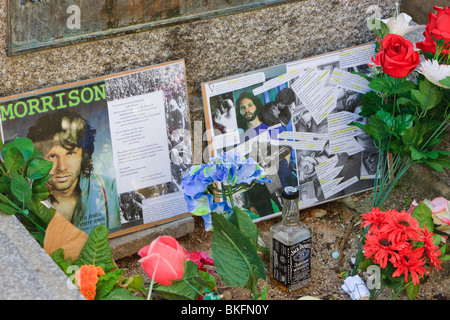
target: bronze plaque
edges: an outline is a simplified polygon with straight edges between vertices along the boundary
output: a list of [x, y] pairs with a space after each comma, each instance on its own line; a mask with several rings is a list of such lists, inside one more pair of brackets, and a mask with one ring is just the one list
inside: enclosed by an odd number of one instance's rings
[[158, 26], [202, 19], [261, 8], [265, 6], [290, 2], [295, 0], [272, 0], [268, 1], [256, 0], [8, 0], [8, 55], [13, 55], [86, 41], [94, 40], [147, 30]]

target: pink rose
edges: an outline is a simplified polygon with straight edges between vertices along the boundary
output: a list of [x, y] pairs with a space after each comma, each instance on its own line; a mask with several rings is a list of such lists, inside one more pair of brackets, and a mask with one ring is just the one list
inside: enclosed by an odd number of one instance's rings
[[449, 202], [446, 198], [442, 197], [437, 197], [431, 201], [431, 205], [430, 207], [432, 211], [432, 215], [433, 221], [436, 226], [436, 229], [447, 234], [450, 234], [450, 206]]
[[186, 258], [185, 252], [176, 239], [170, 236], [159, 236], [148, 245], [139, 250], [138, 255], [142, 258], [138, 261], [148, 276], [161, 285], [168, 285], [172, 284], [172, 281], [182, 279], [184, 272], [184, 265]]

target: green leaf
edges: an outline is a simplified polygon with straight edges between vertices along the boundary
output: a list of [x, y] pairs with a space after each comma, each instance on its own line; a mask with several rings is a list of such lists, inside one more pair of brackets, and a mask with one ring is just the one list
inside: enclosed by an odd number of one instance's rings
[[450, 260], [450, 255], [445, 255], [441, 257], [440, 260], [442, 261], [446, 261]]
[[204, 293], [206, 287], [209, 290], [214, 290], [208, 284], [206, 280], [201, 276], [200, 276], [198, 267], [195, 263], [191, 261], [187, 261], [186, 265], [185, 263], [183, 278], [177, 281], [173, 281], [171, 285], [162, 285], [158, 284], [153, 287], [153, 292], [159, 296], [168, 300], [196, 300], [199, 293]]
[[27, 162], [33, 155], [40, 154], [35, 148], [31, 140], [27, 138], [17, 137], [14, 140], [6, 144], [5, 145], [3, 151], [4, 155], [6, 155], [10, 149], [15, 148], [19, 150], [23, 157], [24, 162]]
[[426, 127], [423, 126], [421, 122], [416, 121], [415, 125], [410, 128], [406, 130], [402, 136], [402, 140], [405, 145], [411, 146], [417, 149], [418, 149], [421, 144], [423, 140], [424, 135], [426, 131]]
[[55, 209], [47, 207], [39, 201], [35, 201], [34, 198], [26, 203], [27, 208], [32, 212], [41, 220], [44, 225], [41, 227], [46, 228], [52, 219], [54, 215], [55, 211]]
[[399, 105], [406, 105], [413, 104], [414, 102], [414, 101], [408, 98], [404, 97], [399, 97], [401, 98], [398, 98], [396, 102], [398, 106]]
[[68, 268], [73, 265], [72, 259], [70, 258], [67, 260], [64, 259], [64, 250], [61, 248], [50, 254], [50, 256], [60, 268], [68, 277], [72, 277], [74, 273], [75, 270]]
[[211, 215], [214, 229], [212, 246], [213, 256], [217, 272], [221, 278], [228, 286], [235, 286], [244, 287], [249, 289], [260, 278], [265, 279], [265, 273], [264, 266], [254, 247], [248, 238], [242, 234], [236, 226], [222, 216], [213, 212]]
[[387, 127], [388, 129], [393, 127], [394, 120], [394, 116], [390, 113], [386, 111], [382, 110], [381, 110], [377, 112], [375, 116], [379, 119], [383, 121], [383, 122]]
[[358, 126], [359, 127], [375, 140], [380, 141], [388, 137], [389, 135], [385, 122], [376, 115], [368, 118], [368, 124], [361, 126], [362, 127]]
[[88, 239], [85, 244], [81, 252], [79, 257], [76, 262], [77, 265], [92, 265], [101, 266], [105, 272], [108, 272], [115, 267], [112, 263], [111, 249], [110, 249], [108, 237], [109, 231], [105, 225], [99, 225], [94, 228], [90, 233]]
[[393, 125], [394, 125], [394, 132], [400, 136], [401, 136], [409, 129], [413, 126], [414, 120], [414, 116], [413, 116], [409, 114], [402, 114], [395, 117]]
[[397, 90], [397, 94], [406, 93], [404, 92], [409, 92], [415, 88], [416, 86], [416, 84], [414, 82], [410, 81], [402, 81], [398, 87]]
[[373, 16], [368, 19], [368, 26], [371, 31], [377, 36], [375, 37], [379, 37], [382, 39], [389, 33], [389, 29], [387, 25], [382, 21], [374, 16]]
[[10, 193], [10, 183], [11, 179], [7, 176], [1, 176], [0, 179], [0, 193], [4, 194], [5, 195]]
[[440, 81], [439, 82], [443, 85], [449, 87], [450, 87], [450, 77], [446, 77], [446, 78]]
[[50, 192], [47, 186], [45, 185], [35, 185], [33, 182], [32, 189], [32, 197], [33, 201], [43, 201], [49, 198]]
[[25, 162], [22, 153], [17, 148], [13, 147], [14, 148], [9, 148], [4, 154], [4, 161], [5, 169], [9, 172], [13, 170], [21, 170]]
[[426, 97], [418, 90], [411, 90], [411, 95], [413, 100], [419, 103], [419, 104], [423, 109], [426, 104]]
[[407, 296], [409, 300], [413, 300], [417, 295], [419, 291], [420, 287], [420, 283], [416, 285], [415, 286], [413, 282], [408, 282], [406, 285], [406, 290]]
[[141, 291], [142, 288], [143, 290], [144, 284], [144, 283], [141, 275], [135, 275], [135, 276], [128, 278], [126, 278], [122, 281], [120, 286], [127, 289], [131, 291]]
[[45, 177], [50, 171], [52, 169], [53, 163], [53, 162], [45, 160], [46, 159], [35, 159], [30, 162], [30, 163], [27, 169], [27, 177], [34, 180], [35, 179], [41, 179]]
[[415, 101], [419, 102], [420, 107], [424, 110], [428, 110], [433, 108], [438, 105], [443, 98], [443, 94], [442, 90], [433, 84], [425, 78], [419, 83], [419, 90], [411, 90], [411, 96]]
[[392, 88], [393, 90], [392, 83], [387, 79], [389, 78], [374, 78], [368, 85], [370, 88], [377, 92], [384, 93], [392, 93]]
[[377, 111], [381, 110], [382, 100], [374, 91], [369, 91], [362, 97], [361, 102], [362, 106], [359, 115], [366, 117], [368, 117], [376, 114]]
[[17, 210], [15, 208], [8, 204], [4, 203], [0, 203], [0, 211], [1, 211], [7, 214], [13, 215], [17, 213]]
[[124, 270], [122, 269], [119, 269], [106, 273], [102, 276], [98, 278], [96, 294], [96, 300], [100, 300], [108, 295], [113, 289], [116, 284], [122, 276], [124, 272]]
[[15, 198], [24, 203], [28, 202], [32, 197], [32, 191], [30, 185], [29, 185], [27, 180], [22, 176], [17, 174], [12, 177], [10, 186], [12, 194], [13, 194]]
[[142, 297], [138, 296], [132, 296], [130, 292], [127, 290], [123, 288], [114, 288], [107, 296], [102, 299], [103, 300], [146, 300]]
[[255, 248], [257, 248], [258, 238], [258, 233], [259, 235], [258, 229], [256, 225], [247, 213], [242, 209], [238, 207], [233, 207], [233, 213], [230, 219], [233, 224], [238, 227], [242, 234], [246, 236], [250, 241]]
[[411, 159], [414, 161], [418, 161], [426, 157], [425, 154], [422, 153], [412, 146], [409, 147], [409, 148], [411, 152]]
[[435, 159], [426, 159], [422, 162], [424, 163], [430, 167], [432, 169], [438, 172], [443, 172], [443, 169], [446, 168], [450, 168], [450, 159], [447, 155], [439, 153], [439, 156]]
[[204, 271], [203, 271], [199, 269], [198, 272], [199, 276], [205, 281], [206, 287], [209, 291], [213, 291], [215, 289], [216, 285], [216, 281], [213, 275], [208, 272]]
[[422, 229], [425, 225], [430, 233], [434, 230], [434, 226], [432, 216], [432, 212], [430, 208], [424, 203], [422, 202], [415, 208], [411, 215], [417, 220], [419, 224]]

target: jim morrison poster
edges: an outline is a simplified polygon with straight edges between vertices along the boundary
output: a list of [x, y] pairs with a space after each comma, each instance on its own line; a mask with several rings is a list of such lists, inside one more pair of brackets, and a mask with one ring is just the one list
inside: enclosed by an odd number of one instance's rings
[[184, 61], [176, 61], [86, 81], [0, 99], [2, 139], [5, 144], [17, 137], [28, 137], [44, 157], [54, 163], [48, 183], [53, 192], [46, 204], [53, 207], [80, 229], [88, 233], [98, 224], [107, 225], [111, 236], [122, 234], [157, 223], [183, 217], [188, 212], [181, 186], [181, 178], [191, 165], [192, 157]]
[[349, 123], [366, 121], [359, 113], [363, 94], [369, 90], [368, 81], [357, 73], [370, 73], [368, 64], [375, 50], [372, 43], [311, 58], [235, 76], [203, 83], [202, 90], [210, 154], [214, 155], [226, 151], [253, 158], [263, 167], [272, 182], [257, 186], [238, 195], [236, 199], [256, 221], [280, 214], [282, 207], [281, 190], [287, 186], [298, 187], [300, 192], [299, 209], [305, 208], [372, 188], [378, 159], [378, 152], [370, 138], [363, 131]]

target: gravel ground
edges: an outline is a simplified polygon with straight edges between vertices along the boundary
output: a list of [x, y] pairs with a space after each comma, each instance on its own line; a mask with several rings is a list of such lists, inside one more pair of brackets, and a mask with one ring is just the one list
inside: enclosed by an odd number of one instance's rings
[[[351, 258], [355, 256], [360, 243], [358, 235], [362, 234], [362, 229], [357, 223], [355, 213], [348, 209], [344, 201], [334, 201], [301, 212], [301, 220], [313, 230], [312, 281], [309, 286], [297, 292], [291, 293], [285, 293], [270, 283], [270, 279], [266, 281], [259, 280], [260, 292], [267, 282], [267, 300], [296, 300], [302, 297], [310, 296], [325, 300], [351, 300], [349, 295], [341, 289], [344, 280], [340, 273], [352, 270]], [[423, 283], [416, 299], [421, 300], [450, 300], [450, 261], [446, 261], [441, 272], [431, 274]], [[178, 239], [183, 248], [190, 251], [197, 250], [206, 251], [211, 257], [211, 232], [205, 232], [202, 219], [195, 216], [195, 232]], [[252, 300], [250, 291], [240, 288], [227, 287], [217, 276], [217, 286], [220, 293], [224, 294], [224, 298], [235, 300]], [[124, 268], [127, 276], [141, 274], [148, 286], [150, 280], [143, 272], [138, 260], [140, 256], [134, 255], [117, 261], [119, 267]], [[279, 217], [257, 223], [261, 236], [267, 245], [268, 242], [268, 231], [273, 224], [278, 222], [282, 219]], [[333, 259], [330, 254], [338, 248], [341, 248], [341, 256], [339, 260]], [[267, 279], [269, 279], [268, 266], [268, 260], [262, 259], [265, 263]], [[384, 294], [378, 300], [390, 300], [390, 295]], [[363, 195], [353, 197], [353, 201], [360, 201]], [[368, 277], [364, 274], [360, 274], [361, 278]], [[406, 296], [400, 296], [400, 299], [407, 299]]]

